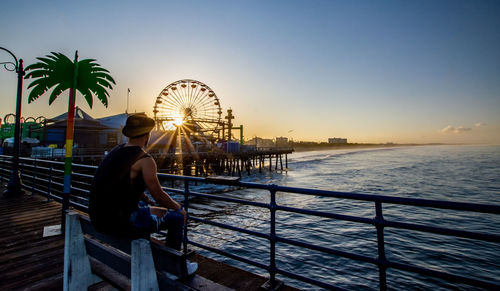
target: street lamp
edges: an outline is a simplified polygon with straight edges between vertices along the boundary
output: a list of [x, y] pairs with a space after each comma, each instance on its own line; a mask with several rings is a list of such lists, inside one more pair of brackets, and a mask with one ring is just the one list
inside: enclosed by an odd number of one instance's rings
[[[19, 63], [15, 55], [7, 49], [0, 47], [0, 49], [5, 51], [9, 53], [14, 59], [16, 63], [8, 62], [0, 62], [0, 66], [2, 63], [7, 71], [15, 71], [18, 75], [17, 99], [16, 100], [16, 118], [14, 132], [14, 150], [12, 164], [12, 171], [10, 179], [7, 186], [7, 190], [4, 192], [4, 196], [17, 196], [23, 194], [21, 179], [19, 172], [19, 163], [20, 141], [20, 121], [21, 115], [22, 93], [22, 88], [23, 78], [25, 74], [23, 64], [23, 60], [20, 58]], [[14, 69], [10, 69], [6, 66], [9, 64], [14, 65]]]

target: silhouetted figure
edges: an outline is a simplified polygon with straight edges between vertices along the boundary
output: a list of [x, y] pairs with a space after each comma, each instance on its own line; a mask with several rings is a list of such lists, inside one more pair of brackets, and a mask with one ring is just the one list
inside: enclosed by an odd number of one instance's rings
[[[129, 115], [122, 133], [130, 139], [127, 143], [119, 145], [109, 152], [98, 168], [91, 187], [89, 202], [89, 212], [92, 223], [98, 231], [114, 235], [130, 237], [145, 237], [149, 238], [149, 234], [164, 229], [168, 229], [167, 246], [180, 250], [181, 245], [186, 213], [181, 205], [173, 200], [161, 187], [157, 174], [157, 167], [153, 158], [143, 150], [148, 143], [150, 132], [154, 127], [155, 121], [144, 114]], [[153, 203], [143, 191], [147, 188], [154, 199], [161, 207], [147, 205]], [[198, 266], [194, 263], [188, 263], [188, 272], [193, 273]]]

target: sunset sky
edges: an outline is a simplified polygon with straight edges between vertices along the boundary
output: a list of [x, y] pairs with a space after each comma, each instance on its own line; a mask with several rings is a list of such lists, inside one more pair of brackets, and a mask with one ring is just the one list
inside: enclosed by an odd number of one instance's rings
[[[212, 88], [219, 98], [223, 109], [232, 108], [236, 123], [245, 125], [245, 138], [285, 136], [297, 140], [326, 141], [328, 137], [343, 137], [352, 142], [378, 142], [417, 143], [440, 142], [500, 143], [500, 1], [329, 1], [325, 0], [297, 1], [46, 1], [1, 0], [0, 46], [11, 50], [28, 65], [52, 51], [63, 53], [72, 58], [76, 49], [81, 59], [92, 58], [109, 71], [117, 83], [112, 91], [108, 109], [96, 101], [91, 110], [81, 95], [77, 95], [77, 105], [95, 118], [125, 112], [127, 88], [131, 90], [129, 111], [145, 112], [151, 116], [156, 96], [170, 83], [185, 78], [199, 80]], [[53, 105], [48, 107], [48, 94], [27, 105], [29, 79], [25, 81], [23, 116], [55, 116], [67, 110], [68, 92], [63, 93]], [[0, 67], [0, 117], [15, 111], [16, 75]], [[0, 62], [12, 60], [7, 53], [0, 51]]]

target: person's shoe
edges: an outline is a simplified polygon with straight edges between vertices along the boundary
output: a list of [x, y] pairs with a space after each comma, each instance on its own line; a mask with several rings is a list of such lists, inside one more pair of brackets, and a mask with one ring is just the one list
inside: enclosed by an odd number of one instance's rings
[[186, 261], [186, 264], [188, 276], [190, 276], [194, 274], [197, 270], [198, 268], [198, 264], [195, 262], [191, 263], [193, 262]]

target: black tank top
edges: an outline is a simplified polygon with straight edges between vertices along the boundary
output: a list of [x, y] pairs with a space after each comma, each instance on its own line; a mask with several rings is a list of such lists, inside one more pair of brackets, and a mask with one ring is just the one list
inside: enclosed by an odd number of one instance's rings
[[89, 198], [89, 215], [93, 224], [97, 230], [106, 233], [120, 235], [126, 235], [131, 232], [132, 225], [130, 219], [132, 212], [138, 209], [138, 203], [146, 187], [142, 175], [140, 175], [132, 182], [130, 178], [131, 166], [138, 160], [145, 157], [150, 157], [138, 146], [125, 146], [123, 144], [114, 148], [102, 161], [97, 170], [92, 183]]

